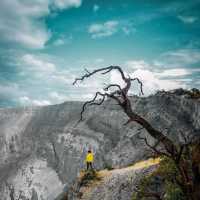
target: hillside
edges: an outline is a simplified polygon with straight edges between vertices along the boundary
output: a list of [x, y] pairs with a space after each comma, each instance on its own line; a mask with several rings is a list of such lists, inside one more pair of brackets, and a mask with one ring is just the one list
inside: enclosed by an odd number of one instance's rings
[[[62, 104], [42, 107], [7, 109], [0, 109], [0, 192], [2, 200], [24, 199], [39, 200], [53, 200], [64, 190], [68, 190], [74, 182], [81, 169], [84, 169], [84, 158], [87, 150], [90, 146], [95, 154], [95, 165], [96, 169], [103, 169], [107, 166], [117, 168], [125, 167], [139, 160], [144, 160], [150, 156], [145, 145], [137, 137], [138, 131], [142, 134], [146, 134], [144, 130], [139, 130], [140, 126], [134, 123], [124, 126], [122, 124], [126, 121], [126, 117], [118, 106], [111, 101], [107, 101], [106, 103], [99, 107], [90, 108], [85, 116], [85, 121], [75, 126], [80, 116], [82, 102], [66, 102]], [[179, 134], [180, 129], [187, 134], [198, 134], [200, 129], [200, 108], [199, 99], [188, 98], [188, 96], [174, 93], [162, 92], [145, 98], [137, 97], [131, 97], [133, 109], [150, 121], [152, 125], [158, 129], [164, 130], [169, 137], [176, 139], [180, 139]]]
[[[133, 165], [126, 167], [118, 169], [108, 170], [102, 170], [97, 172], [97, 180], [90, 181], [86, 184], [77, 189], [75, 188], [74, 187], [75, 191], [71, 192], [70, 190], [69, 194], [69, 199], [74, 200], [114, 200], [118, 199], [125, 200], [131, 199], [132, 195], [133, 197], [133, 192], [140, 179], [151, 172], [156, 168], [157, 164], [159, 164], [160, 160], [159, 158], [156, 159], [150, 159], [143, 161], [138, 162]], [[81, 183], [84, 174], [80, 174], [78, 177], [77, 182]], [[67, 200], [64, 197], [63, 200]], [[77, 188], [77, 183], [75, 185]]]

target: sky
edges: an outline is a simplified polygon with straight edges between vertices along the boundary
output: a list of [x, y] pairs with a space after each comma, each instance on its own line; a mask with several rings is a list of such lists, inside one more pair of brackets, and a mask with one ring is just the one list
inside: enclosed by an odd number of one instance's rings
[[[82, 76], [86, 67], [90, 72], [94, 69], [115, 65], [121, 66], [124, 71], [132, 77], [137, 77], [141, 79], [144, 85], [144, 95], [152, 94], [159, 90], [170, 90], [181, 87], [187, 89], [200, 88], [200, 0], [129, 0], [10, 0], [0, 0], [0, 107], [39, 106], [61, 103], [65, 101], [84, 101], [90, 98], [107, 83], [117, 83], [122, 84], [119, 74], [115, 71], [105, 76], [99, 74], [80, 84], [73, 86], [74, 78]], [[133, 87], [131, 93], [138, 93], [137, 88]]]

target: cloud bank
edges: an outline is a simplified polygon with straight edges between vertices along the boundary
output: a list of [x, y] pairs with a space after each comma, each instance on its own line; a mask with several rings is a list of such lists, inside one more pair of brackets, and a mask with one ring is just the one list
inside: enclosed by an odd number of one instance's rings
[[89, 29], [88, 27], [88, 32], [91, 34], [93, 39], [96, 38], [107, 37], [112, 35], [117, 32], [119, 23], [118, 21], [112, 20], [113, 21], [108, 21], [104, 23], [98, 23], [90, 25]]
[[1, 0], [0, 3], [0, 43], [7, 44], [16, 44], [26, 48], [35, 49], [39, 49], [44, 48], [45, 44], [51, 38], [51, 33], [48, 29], [45, 23], [45, 18], [54, 10], [60, 10], [69, 8], [74, 7], [79, 7], [81, 4], [81, 0], [44, 0], [40, 1], [36, 0], [29, 1], [11, 0]]

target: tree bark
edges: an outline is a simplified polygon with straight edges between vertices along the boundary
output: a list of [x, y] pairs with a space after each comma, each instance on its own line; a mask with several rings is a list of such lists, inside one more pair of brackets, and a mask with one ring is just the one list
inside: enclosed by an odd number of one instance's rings
[[155, 139], [161, 142], [164, 146], [168, 153], [169, 153], [173, 156], [176, 157], [178, 156], [178, 152], [176, 147], [172, 141], [166, 136], [161, 132], [152, 127], [152, 126], [149, 122], [139, 115], [133, 112], [129, 98], [128, 100], [127, 98], [125, 103], [121, 105], [122, 108], [128, 117], [129, 117], [130, 121], [133, 121], [139, 124]]

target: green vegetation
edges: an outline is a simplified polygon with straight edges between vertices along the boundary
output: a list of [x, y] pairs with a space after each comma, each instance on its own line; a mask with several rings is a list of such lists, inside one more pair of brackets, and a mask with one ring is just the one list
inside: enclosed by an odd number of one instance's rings
[[184, 194], [183, 193], [179, 186], [171, 182], [166, 182], [165, 184], [165, 188], [166, 192], [164, 196], [164, 200], [185, 200]]
[[177, 182], [181, 181], [181, 177], [177, 168], [173, 160], [167, 157], [162, 157], [161, 161], [157, 169], [151, 174], [142, 178], [133, 196], [132, 200], [145, 200], [150, 199], [171, 200], [185, 200], [184, 194], [181, 188], [177, 183]]
[[113, 170], [114, 169], [111, 164], [107, 163], [104, 164], [104, 169], [111, 170]]
[[84, 186], [88, 186], [90, 184], [95, 181], [99, 181], [100, 179], [100, 177], [99, 177], [97, 172], [94, 170], [91, 170], [83, 172], [82, 177], [81, 175], [79, 183], [80, 187]]
[[188, 98], [195, 99], [199, 99], [200, 97], [200, 90], [196, 88], [190, 89], [192, 90], [188, 90], [180, 88], [178, 89], [177, 89], [170, 91], [167, 92], [163, 90], [164, 91], [158, 91], [157, 94], [162, 93], [168, 93], [172, 94], [170, 93], [175, 94], [180, 96], [184, 95], [188, 97]]

